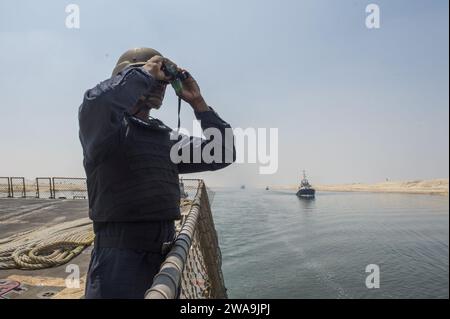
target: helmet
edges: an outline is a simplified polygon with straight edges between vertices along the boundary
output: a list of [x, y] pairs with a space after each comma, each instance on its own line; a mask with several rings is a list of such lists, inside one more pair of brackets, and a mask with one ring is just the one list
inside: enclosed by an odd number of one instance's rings
[[115, 67], [112, 73], [112, 77], [116, 75], [127, 67], [130, 66], [140, 66], [144, 65], [149, 59], [156, 55], [163, 56], [159, 52], [151, 48], [135, 48], [129, 50], [122, 54], [117, 62]]

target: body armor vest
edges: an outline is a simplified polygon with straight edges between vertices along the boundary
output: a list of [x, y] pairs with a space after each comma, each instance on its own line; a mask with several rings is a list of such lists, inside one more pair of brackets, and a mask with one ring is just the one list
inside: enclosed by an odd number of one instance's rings
[[178, 168], [170, 159], [170, 148], [176, 141], [170, 140], [171, 129], [158, 120], [147, 122], [142, 121], [127, 114], [124, 120], [119, 144], [100, 162], [86, 166], [89, 203], [89, 215], [92, 220], [98, 222], [127, 222], [150, 221], [172, 220], [180, 218], [180, 211], [179, 207], [180, 199]]

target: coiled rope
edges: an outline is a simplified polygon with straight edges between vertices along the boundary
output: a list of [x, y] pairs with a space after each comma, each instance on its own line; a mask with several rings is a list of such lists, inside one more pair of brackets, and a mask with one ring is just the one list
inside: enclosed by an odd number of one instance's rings
[[16, 234], [0, 240], [0, 269], [40, 269], [58, 266], [66, 263], [81, 253], [86, 247], [91, 245], [94, 240], [94, 235], [91, 222], [88, 217], [76, 220], [58, 224], [54, 226], [44, 227], [37, 229]]

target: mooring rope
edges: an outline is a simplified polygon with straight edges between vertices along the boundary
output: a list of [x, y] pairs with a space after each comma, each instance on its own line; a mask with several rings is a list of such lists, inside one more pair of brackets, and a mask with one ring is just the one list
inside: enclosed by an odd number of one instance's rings
[[17, 234], [11, 236], [0, 240], [0, 269], [40, 269], [58, 266], [66, 263], [81, 253], [86, 247], [91, 245], [94, 239], [94, 235], [92, 227], [92, 222], [87, 218], [84, 218], [63, 223], [48, 227], [42, 227], [38, 229]]

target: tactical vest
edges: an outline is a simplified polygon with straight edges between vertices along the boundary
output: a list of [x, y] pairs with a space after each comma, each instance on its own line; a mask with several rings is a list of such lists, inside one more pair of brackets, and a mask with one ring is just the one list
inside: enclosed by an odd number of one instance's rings
[[150, 221], [172, 220], [180, 218], [180, 211], [179, 207], [180, 199], [178, 168], [170, 159], [170, 148], [176, 141], [170, 140], [170, 129], [161, 122], [157, 120], [145, 122], [131, 116], [127, 115], [124, 120], [120, 142], [102, 161], [86, 169], [89, 204], [89, 215], [92, 220], [98, 222], [127, 222]]

